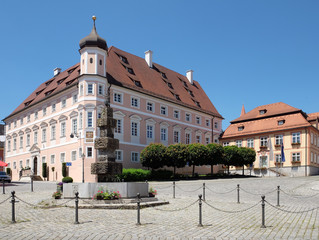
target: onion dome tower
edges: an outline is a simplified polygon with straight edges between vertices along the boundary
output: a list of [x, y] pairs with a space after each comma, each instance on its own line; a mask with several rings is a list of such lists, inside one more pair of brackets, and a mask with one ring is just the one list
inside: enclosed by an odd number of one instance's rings
[[79, 44], [80, 48], [81, 60], [80, 65], [81, 71], [81, 75], [86, 74], [93, 74], [102, 76], [106, 77], [106, 61], [108, 49], [107, 45], [106, 40], [99, 36], [96, 30], [96, 26], [95, 23], [97, 17], [93, 16], [93, 27], [91, 33], [87, 36], [80, 40]]

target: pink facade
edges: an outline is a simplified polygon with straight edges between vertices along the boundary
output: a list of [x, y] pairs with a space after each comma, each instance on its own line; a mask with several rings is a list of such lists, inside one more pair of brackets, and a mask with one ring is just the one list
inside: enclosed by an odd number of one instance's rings
[[120, 139], [120, 148], [117, 152], [117, 161], [122, 162], [124, 168], [140, 168], [140, 151], [151, 142], [160, 142], [166, 145], [177, 143], [187, 143], [200, 142], [204, 144], [218, 141], [222, 125], [222, 117], [217, 111], [197, 82], [190, 81], [184, 76], [158, 65], [148, 66], [144, 59], [130, 54], [113, 47], [109, 49], [98, 42], [92, 46], [90, 42], [81, 40], [80, 45], [81, 62], [58, 74], [38, 87], [14, 112], [5, 119], [6, 127], [6, 161], [12, 170], [12, 177], [14, 181], [19, 179], [19, 173], [23, 167], [31, 167], [35, 175], [42, 176], [42, 163], [46, 162], [48, 167], [48, 181], [60, 181], [62, 177], [62, 162], [67, 162], [72, 165], [68, 167], [68, 174], [77, 182], [83, 181], [82, 174], [84, 169], [84, 182], [94, 182], [98, 179], [91, 172], [91, 164], [97, 160], [97, 153], [94, 149], [94, 140], [99, 134], [95, 124], [104, 103], [107, 89], [110, 85], [111, 99], [111, 106], [114, 110], [114, 117], [118, 122], [114, 137]]

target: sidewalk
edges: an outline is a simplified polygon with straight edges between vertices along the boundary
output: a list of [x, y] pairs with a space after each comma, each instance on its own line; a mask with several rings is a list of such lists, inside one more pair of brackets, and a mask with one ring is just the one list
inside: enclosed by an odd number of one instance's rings
[[[79, 209], [79, 218], [80, 224], [74, 224], [75, 218], [75, 212], [74, 208], [62, 207], [45, 209], [35, 208], [23, 202], [16, 203], [16, 217], [17, 223], [11, 225], [11, 205], [9, 201], [1, 204], [1, 239], [319, 239], [319, 217], [318, 213], [319, 201], [319, 177], [286, 178], [224, 179], [176, 182], [175, 190], [176, 198], [173, 198], [173, 187], [172, 182], [149, 182], [158, 192], [158, 198], [163, 201], [170, 201], [169, 205], [141, 209], [141, 225], [137, 225], [137, 211], [125, 209]], [[56, 187], [54, 183], [35, 182], [33, 194], [31, 192], [28, 184], [14, 184], [6, 189], [6, 194], [0, 196], [0, 203], [10, 196], [9, 191], [15, 190], [18, 197], [31, 204], [37, 204], [50, 198]], [[202, 188], [204, 181], [206, 187], [205, 192], [206, 202], [202, 202], [202, 219], [203, 227], [199, 227], [199, 210], [198, 195], [204, 193]], [[266, 194], [265, 215], [265, 222], [266, 228], [261, 228], [261, 194]], [[280, 186], [280, 207], [276, 207], [277, 199], [277, 186]], [[240, 184], [240, 203], [237, 203], [237, 184]]]

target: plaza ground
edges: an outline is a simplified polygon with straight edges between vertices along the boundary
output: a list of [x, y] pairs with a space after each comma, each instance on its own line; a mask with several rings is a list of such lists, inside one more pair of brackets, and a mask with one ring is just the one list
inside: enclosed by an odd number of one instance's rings
[[[318, 213], [319, 203], [319, 176], [291, 178], [286, 177], [276, 178], [244, 178], [186, 181], [176, 181], [175, 193], [177, 197], [173, 198], [173, 182], [150, 182], [150, 186], [158, 190], [158, 199], [169, 201], [169, 205], [160, 206], [141, 209], [141, 225], [137, 225], [137, 211], [120, 209], [79, 209], [79, 224], [74, 224], [75, 218], [75, 212], [74, 208], [60, 206], [55, 208], [41, 209], [32, 205], [52, 199], [51, 195], [56, 188], [56, 183], [46, 182], [34, 182], [34, 192], [30, 192], [30, 184], [15, 182], [6, 186], [6, 194], [2, 194], [2, 187], [0, 191], [0, 205], [1, 213], [0, 224], [1, 232], [0, 239], [319, 239], [319, 217]], [[16, 224], [11, 224], [11, 205], [10, 200], [5, 201], [14, 189], [19, 201], [16, 205]], [[199, 222], [199, 210], [198, 195], [203, 193], [202, 187], [205, 182], [205, 197], [206, 201], [202, 203], [202, 226], [198, 226]], [[261, 228], [262, 218], [261, 195], [265, 195], [265, 228]], [[277, 186], [280, 186], [280, 206], [277, 208]], [[239, 184], [240, 192], [239, 204], [237, 193], [237, 184]], [[68, 200], [63, 199], [56, 202], [61, 205]], [[74, 206], [74, 199], [67, 203]]]

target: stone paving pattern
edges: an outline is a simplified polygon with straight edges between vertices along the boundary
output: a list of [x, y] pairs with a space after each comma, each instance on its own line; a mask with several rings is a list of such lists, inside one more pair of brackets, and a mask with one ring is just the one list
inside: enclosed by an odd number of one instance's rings
[[[74, 224], [75, 218], [75, 209], [68, 207], [59, 207], [46, 209], [36, 208], [21, 201], [16, 204], [16, 224], [11, 224], [11, 204], [9, 200], [0, 205], [1, 212], [0, 225], [0, 239], [116, 239], [319, 239], [319, 218], [318, 214], [319, 200], [319, 176], [312, 177], [282, 178], [242, 178], [207, 180], [189, 181], [176, 181], [176, 199], [172, 197], [172, 182], [150, 182], [151, 186], [158, 190], [158, 199], [169, 201], [169, 205], [141, 209], [141, 225], [136, 225], [137, 219], [137, 211], [118, 209], [114, 210], [104, 209], [79, 209], [79, 218], [80, 224]], [[8, 184], [6, 188], [6, 194], [2, 194], [2, 188], [0, 184], [0, 203], [9, 197], [12, 190], [16, 191], [16, 196], [29, 203], [36, 204], [49, 199], [56, 188], [56, 184], [48, 182], [34, 182], [34, 192], [30, 192], [30, 183], [16, 183]], [[266, 203], [265, 210], [265, 222], [266, 228], [261, 228], [261, 195], [265, 194], [267, 202], [275, 206], [277, 202], [277, 188], [280, 184], [280, 205], [278, 209]], [[203, 227], [198, 227], [199, 217], [198, 194], [202, 193], [202, 185], [204, 181], [206, 185], [206, 203], [203, 203]], [[237, 184], [240, 184], [240, 204], [237, 203]], [[65, 199], [57, 200], [57, 204], [64, 203]], [[183, 210], [173, 211], [184, 207], [188, 207]], [[236, 213], [230, 213], [224, 211], [236, 211]], [[308, 210], [308, 212], [292, 213]], [[210, 205], [220, 210], [213, 209]]]

